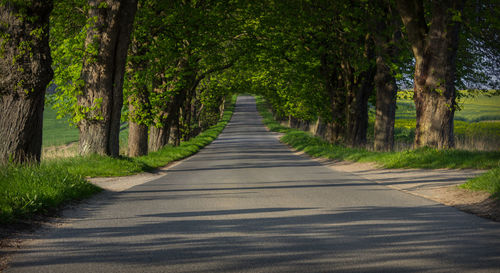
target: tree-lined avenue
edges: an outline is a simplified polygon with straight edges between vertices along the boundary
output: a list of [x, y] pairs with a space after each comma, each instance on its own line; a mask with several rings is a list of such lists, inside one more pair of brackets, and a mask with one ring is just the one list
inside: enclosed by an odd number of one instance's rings
[[312, 160], [294, 154], [262, 125], [253, 97], [239, 96], [232, 120], [217, 140], [197, 154], [167, 171], [166, 175], [156, 180], [89, 202], [75, 210], [66, 224], [47, 230], [15, 255], [10, 268], [6, 272], [282, 272], [491, 272], [500, 269], [500, 233], [499, 224], [430, 201], [388, 188], [358, 177], [333, 171]]

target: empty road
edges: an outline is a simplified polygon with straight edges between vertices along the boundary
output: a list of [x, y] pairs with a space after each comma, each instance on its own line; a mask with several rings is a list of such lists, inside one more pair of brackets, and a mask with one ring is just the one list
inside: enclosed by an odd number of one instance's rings
[[434, 202], [385, 187], [346, 173], [336, 172], [305, 157], [295, 155], [272, 134], [266, 131], [255, 108], [253, 97], [243, 96], [238, 99], [233, 119], [218, 139], [197, 154], [168, 170], [167, 174], [156, 180], [116, 193], [107, 193], [93, 201], [82, 205], [68, 223], [42, 232], [39, 238], [29, 243], [14, 256], [10, 267], [6, 272], [278, 272], [500, 272], [500, 225]]

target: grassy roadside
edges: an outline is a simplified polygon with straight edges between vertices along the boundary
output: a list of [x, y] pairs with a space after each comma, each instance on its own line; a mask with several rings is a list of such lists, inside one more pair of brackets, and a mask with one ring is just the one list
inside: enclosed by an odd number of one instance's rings
[[233, 95], [230, 106], [224, 111], [223, 118], [215, 125], [193, 138], [176, 147], [168, 146], [156, 152], [152, 152], [146, 156], [134, 158], [124, 157], [117, 158], [95, 155], [89, 156], [47, 160], [38, 165], [17, 166], [13, 165], [0, 167], [0, 224], [12, 223], [24, 219], [29, 219], [38, 214], [44, 214], [71, 200], [80, 200], [88, 197], [97, 192], [101, 191], [101, 189], [87, 182], [84, 177], [111, 176], [121, 176], [130, 175], [146, 171], [150, 171], [174, 161], [182, 159], [195, 153], [213, 141], [223, 130], [231, 118], [236, 100], [236, 95]]
[[262, 98], [257, 97], [257, 108], [263, 118], [263, 122], [270, 130], [283, 133], [285, 134], [280, 140], [298, 150], [303, 151], [314, 157], [322, 157], [331, 159], [344, 160], [359, 162], [374, 162], [378, 165], [385, 168], [422, 168], [433, 169], [440, 168], [463, 169], [467, 168], [480, 169], [492, 169], [480, 176], [470, 180], [461, 187], [473, 190], [484, 190], [500, 198], [500, 151], [486, 152], [455, 150], [441, 150], [426, 148], [397, 152], [376, 152], [358, 148], [350, 148], [339, 145], [331, 144], [306, 132], [282, 126], [275, 121]]

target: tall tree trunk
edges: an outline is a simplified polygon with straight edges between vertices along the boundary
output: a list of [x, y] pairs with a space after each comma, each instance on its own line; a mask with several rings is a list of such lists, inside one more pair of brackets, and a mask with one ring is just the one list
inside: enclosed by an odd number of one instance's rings
[[365, 38], [365, 49], [364, 56], [367, 66], [363, 71], [356, 73], [347, 60], [342, 66], [345, 76], [345, 86], [347, 91], [346, 108], [346, 119], [345, 142], [348, 146], [355, 147], [363, 147], [366, 143], [366, 139], [368, 123], [368, 100], [373, 91], [374, 87], [373, 83], [376, 67], [372, 63], [374, 59], [374, 50], [371, 37], [368, 34]]
[[[155, 107], [160, 107], [154, 121], [154, 124], [150, 127], [149, 138], [149, 151], [157, 151], [168, 144], [169, 137], [170, 133], [171, 119], [168, 119], [169, 115], [168, 111], [173, 99], [172, 96], [169, 100], [158, 106]], [[165, 85], [166, 80], [163, 74], [161, 74], [153, 80], [153, 92], [158, 94], [166, 91], [160, 88]]]
[[426, 13], [422, 0], [397, 0], [397, 6], [408, 35], [408, 39], [412, 46], [412, 50], [415, 58], [414, 91], [414, 98], [416, 109], [416, 124], [415, 147], [425, 146], [441, 148], [449, 148], [454, 147], [453, 120], [456, 107], [456, 92], [455, 88], [456, 68], [456, 56], [458, 45], [458, 36], [460, 25], [460, 15], [464, 5], [464, 0], [454, 1], [455, 0], [433, 1], [429, 24], [425, 21]]
[[49, 44], [49, 16], [53, 7], [53, 1], [7, 1], [0, 4], [0, 129], [0, 164], [10, 160], [20, 163], [31, 161], [39, 161], [41, 156], [43, 111], [44, 107], [44, 100], [46, 87], [53, 77]]
[[132, 157], [147, 155], [148, 151], [148, 126], [140, 123], [129, 122], [129, 136], [128, 140], [129, 156]]
[[181, 133], [180, 116], [180, 110], [186, 97], [186, 89], [182, 89], [174, 96], [174, 100], [170, 106], [169, 113], [169, 119], [171, 120], [170, 133], [169, 143], [175, 146], [180, 145], [181, 137], [182, 137]]
[[[132, 58], [128, 58], [127, 69], [130, 84], [128, 101], [129, 105], [129, 126], [128, 149], [128, 155], [132, 157], [142, 156], [148, 154], [148, 126], [151, 122], [151, 105], [149, 100], [150, 92], [145, 79], [147, 74], [148, 62], [146, 58], [148, 42], [138, 41], [135, 36], [131, 42], [129, 53]], [[138, 8], [141, 8], [138, 3]]]
[[374, 130], [374, 149], [377, 151], [389, 151], [393, 149], [394, 145], [394, 130], [396, 107], [396, 103], [397, 87], [395, 79], [382, 56], [378, 55], [376, 63], [376, 74], [374, 78], [376, 89], [376, 108]]
[[394, 147], [394, 130], [396, 107], [397, 91], [398, 89], [395, 78], [387, 62], [397, 63], [397, 56], [399, 52], [397, 45], [401, 35], [399, 30], [401, 25], [399, 18], [393, 14], [393, 10], [386, 1], [378, 3], [382, 10], [383, 14], [388, 14], [388, 17], [381, 17], [376, 25], [374, 40], [376, 48], [376, 73], [374, 79], [376, 90], [376, 107], [374, 129], [374, 150], [379, 151], [391, 151]]
[[183, 139], [186, 141], [190, 139], [191, 135], [191, 114], [192, 104], [194, 93], [194, 88], [190, 88], [186, 94], [185, 100], [181, 109], [182, 111], [182, 123], [181, 123]]
[[163, 127], [152, 126], [150, 127], [149, 138], [149, 150], [152, 151], [157, 151], [168, 144], [168, 142], [170, 135], [170, 127], [171, 127], [170, 123], [168, 124], [164, 124]]
[[78, 125], [80, 132], [80, 154], [90, 154], [94, 153], [115, 156], [119, 156], [119, 137], [121, 112], [123, 104], [123, 80], [128, 47], [134, 18], [137, 7], [137, 0], [89, 0], [90, 9], [88, 14], [89, 18], [96, 18], [88, 32], [85, 41], [86, 55], [82, 69], [82, 78], [84, 82], [82, 94], [78, 96], [78, 104], [82, 111], [83, 117]]
[[137, 120], [136, 116], [148, 110], [142, 109], [140, 108], [149, 106], [149, 101], [148, 97], [147, 86], [143, 86], [143, 92], [138, 91], [135, 95], [129, 97], [129, 136], [128, 140], [129, 156], [133, 157], [145, 155], [148, 153], [148, 126], [143, 122], [145, 121]]
[[343, 142], [343, 135], [345, 124], [345, 94], [341, 86], [341, 78], [339, 73], [335, 69], [333, 64], [329, 63], [328, 56], [325, 54], [320, 57], [321, 64], [320, 71], [325, 83], [326, 93], [330, 95], [331, 117], [327, 123], [325, 137], [329, 141], [333, 143]]

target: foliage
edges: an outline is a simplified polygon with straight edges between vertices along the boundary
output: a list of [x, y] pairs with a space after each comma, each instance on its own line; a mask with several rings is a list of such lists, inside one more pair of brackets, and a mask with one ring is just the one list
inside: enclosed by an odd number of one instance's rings
[[69, 124], [68, 118], [58, 118], [57, 112], [49, 107], [46, 107], [44, 111], [43, 127], [43, 131], [42, 146], [44, 147], [61, 145], [68, 144], [72, 142], [78, 141], [79, 137], [79, 133], [77, 128], [71, 127]]
[[117, 158], [95, 155], [62, 159], [54, 159], [45, 161], [40, 165], [26, 165], [22, 166], [10, 165], [0, 167], [0, 223], [7, 223], [33, 217], [33, 215], [47, 212], [56, 208], [65, 202], [82, 199], [100, 191], [100, 189], [87, 182], [83, 177], [108, 176], [123, 176], [151, 170], [168, 164], [173, 161], [179, 160], [195, 153], [213, 141], [222, 131], [231, 118], [237, 96], [233, 96], [229, 106], [224, 113], [223, 117], [218, 123], [202, 133], [177, 147], [167, 146], [160, 150], [143, 157], [131, 158], [123, 157]]
[[423, 148], [398, 152], [376, 152], [358, 148], [350, 148], [340, 145], [332, 144], [313, 136], [308, 133], [298, 130], [286, 128], [278, 125], [269, 112], [263, 105], [263, 101], [259, 99], [259, 111], [263, 117], [266, 125], [270, 124], [273, 131], [285, 132], [285, 134], [281, 139], [281, 141], [314, 157], [324, 157], [332, 159], [367, 162], [375, 162], [381, 166], [387, 168], [466, 168], [487, 169], [496, 167], [499, 163], [500, 159], [500, 151], [490, 152], [478, 152], [458, 150], [442, 150], [427, 148]]
[[124, 176], [152, 170], [159, 167], [164, 166], [170, 162], [179, 160], [195, 153], [215, 139], [222, 131], [231, 118], [236, 96], [233, 96], [230, 107], [225, 110], [224, 115], [218, 123], [205, 131], [187, 141], [183, 142], [178, 146], [174, 146], [168, 145], [156, 152], [152, 152], [145, 156], [133, 158], [123, 156], [118, 158], [97, 155], [83, 156], [61, 159], [54, 159], [50, 161], [66, 169], [71, 173], [87, 177], [91, 177]]
[[81, 117], [77, 114], [83, 109], [78, 109], [77, 104], [77, 95], [80, 94], [84, 83], [81, 78], [81, 73], [85, 51], [84, 46], [85, 37], [91, 21], [86, 18], [87, 7], [86, 1], [80, 0], [72, 0], [70, 1], [55, 1], [55, 6], [50, 18], [51, 24], [51, 32], [50, 41], [51, 53], [53, 61], [54, 77], [51, 85], [55, 87], [55, 91], [48, 94], [47, 99], [48, 104], [58, 112], [58, 118], [68, 117], [71, 124], [76, 125]]

